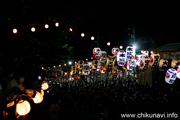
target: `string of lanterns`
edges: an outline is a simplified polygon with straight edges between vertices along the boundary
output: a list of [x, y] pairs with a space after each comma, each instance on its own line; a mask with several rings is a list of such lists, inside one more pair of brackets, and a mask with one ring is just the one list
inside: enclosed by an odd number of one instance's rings
[[[43, 81], [41, 85], [41, 89], [40, 91], [36, 91], [32, 89], [27, 89], [26, 88], [25, 93], [17, 95], [17, 97], [7, 104], [7, 108], [11, 107], [15, 105], [16, 106], [15, 109], [16, 117], [19, 118], [21, 116], [25, 116], [30, 112], [31, 108], [31, 106], [29, 102], [30, 100], [34, 100], [32, 101], [36, 104], [40, 104], [43, 100], [44, 92], [44, 90], [47, 90], [49, 86], [47, 81]], [[7, 114], [5, 115], [8, 115], [7, 111], [3, 111]], [[35, 97], [34, 95], [35, 93]]]

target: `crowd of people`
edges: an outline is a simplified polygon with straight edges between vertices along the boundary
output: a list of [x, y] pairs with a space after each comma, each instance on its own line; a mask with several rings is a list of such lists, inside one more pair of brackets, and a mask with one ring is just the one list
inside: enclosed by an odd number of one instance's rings
[[[36, 120], [40, 119], [57, 120], [61, 119], [62, 120], [116, 120], [121, 119], [121, 113], [138, 113], [142, 112], [155, 113], [174, 112], [178, 113], [178, 109], [180, 98], [180, 92], [178, 78], [173, 85], [169, 85], [164, 82], [164, 79], [160, 78], [151, 85], [147, 84], [141, 84], [137, 79], [130, 77], [125, 78], [127, 79], [108, 79], [87, 81], [84, 76], [79, 80], [61, 82], [63, 81], [55, 81], [55, 79], [48, 79], [50, 88], [45, 92], [44, 99], [42, 103], [37, 105], [35, 104], [32, 106], [31, 111], [26, 117], [26, 119], [31, 119]], [[1, 74], [1, 92], [2, 94], [3, 89], [7, 90], [11, 90], [15, 94], [29, 87], [29, 83], [24, 82], [26, 81], [31, 81], [28, 79], [33, 79], [33, 77], [23, 71], [24, 74], [20, 74], [16, 75], [13, 71], [10, 71], [5, 74]], [[3, 96], [1, 93], [1, 101], [3, 100]], [[9, 89], [7, 85], [11, 86], [12, 89]], [[2, 83], [5, 81], [6, 82], [6, 86]], [[24, 119], [22, 116], [18, 119]], [[4, 106], [2, 102], [0, 106]], [[37, 77], [38, 74], [33, 76]], [[2, 116], [2, 109], [1, 114]]]

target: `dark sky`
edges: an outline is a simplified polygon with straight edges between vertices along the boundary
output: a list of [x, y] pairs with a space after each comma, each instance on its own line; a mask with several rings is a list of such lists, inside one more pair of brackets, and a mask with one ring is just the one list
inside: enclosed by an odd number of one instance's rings
[[[1, 11], [4, 16], [0, 17], [3, 19], [11, 18], [13, 22], [13, 20], [17, 22], [19, 20], [19, 24], [26, 22], [30, 22], [38, 18], [43, 18], [43, 16], [54, 17], [66, 20], [67, 18], [71, 22], [75, 24], [74, 29], [79, 36], [82, 31], [86, 34], [85, 38], [77, 37], [74, 43], [74, 56], [76, 60], [81, 59], [90, 58], [92, 55], [92, 49], [97, 46], [97, 42], [98, 40], [98, 45], [101, 49], [106, 51], [110, 54], [111, 50], [114, 46], [118, 46], [122, 45], [125, 47], [130, 44], [130, 37], [128, 34], [132, 32], [127, 30], [130, 26], [132, 29], [133, 23], [135, 26], [136, 43], [139, 49], [149, 49], [151, 44], [152, 39], [155, 42], [157, 47], [168, 43], [175, 42], [179, 42], [179, 30], [180, 26], [179, 19], [179, 9], [175, 6], [96, 6], [92, 4], [80, 4], [76, 2], [72, 3], [56, 3], [56, 0], [49, 1], [48, 3], [43, 1], [39, 2], [32, 0], [33, 1], [16, 2], [12, 3], [9, 7], [8, 2], [3, 10], [1, 7]], [[91, 41], [90, 38], [91, 34], [95, 36], [95, 41]], [[111, 42], [111, 46], [109, 48], [106, 44], [108, 41]], [[70, 24], [65, 26], [71, 26]]]

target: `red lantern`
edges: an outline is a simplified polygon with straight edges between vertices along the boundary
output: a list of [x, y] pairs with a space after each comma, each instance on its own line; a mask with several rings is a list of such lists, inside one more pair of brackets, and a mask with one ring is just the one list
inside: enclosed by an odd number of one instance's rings
[[97, 47], [93, 49], [93, 57], [96, 59], [100, 59], [101, 57], [101, 49], [98, 47]]

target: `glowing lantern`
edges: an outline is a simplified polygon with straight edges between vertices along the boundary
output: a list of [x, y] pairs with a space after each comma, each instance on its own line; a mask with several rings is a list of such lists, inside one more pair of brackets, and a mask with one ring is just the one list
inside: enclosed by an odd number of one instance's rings
[[35, 30], [35, 27], [32, 27], [31, 30], [33, 32], [35, 32], [36, 28]]
[[47, 24], [46, 23], [44, 27], [47, 29], [49, 28], [49, 25]]
[[43, 90], [47, 90], [49, 86], [47, 81], [43, 81], [41, 85], [41, 87]]
[[132, 46], [127, 46], [126, 51], [126, 56], [127, 60], [130, 60], [135, 58], [135, 48]]
[[95, 39], [94, 36], [91, 36], [91, 40], [94, 40]]
[[76, 66], [71, 66], [71, 72], [72, 74], [76, 74]]
[[115, 56], [111, 56], [109, 55], [106, 61], [106, 66], [107, 72], [109, 72], [114, 68], [115, 60]]
[[55, 24], [56, 27], [59, 27], [59, 23], [57, 21]]
[[120, 51], [118, 47], [114, 47], [111, 52], [112, 52], [112, 54], [116, 57], [118, 52]]
[[101, 49], [98, 47], [97, 47], [93, 49], [93, 57], [96, 59], [100, 59], [101, 57]]
[[151, 59], [147, 56], [143, 56], [142, 60], [140, 60], [140, 69], [146, 70], [148, 67], [150, 60]]
[[78, 63], [78, 69], [83, 69], [84, 65], [84, 61], [83, 60], [79, 60]]
[[174, 59], [172, 59], [171, 66], [173, 68], [177, 68], [180, 63], [178, 60]]
[[124, 66], [124, 65], [126, 61], [126, 52], [125, 52], [122, 50], [120, 50], [117, 55], [117, 64], [120, 66]]
[[168, 60], [164, 59], [160, 59], [159, 66], [159, 70], [161, 71], [165, 71], [163, 70], [167, 69], [168, 65]]
[[107, 42], [107, 46], [110, 46], [111, 43], [109, 42]]
[[29, 102], [25, 100], [21, 100], [17, 103], [16, 107], [16, 111], [20, 116], [24, 116], [28, 114], [30, 111], [31, 107]]
[[97, 70], [99, 64], [98, 60], [93, 60], [93, 63], [91, 65], [91, 71], [94, 72]]
[[180, 79], [180, 64], [177, 69], [177, 78]]
[[127, 63], [127, 69], [129, 70], [133, 70], [133, 69], [135, 66], [135, 60], [128, 60]]
[[150, 66], [155, 67], [158, 65], [160, 58], [160, 57], [159, 53], [151, 53], [150, 60], [150, 64], [149, 62]]
[[42, 102], [43, 101], [43, 97], [42, 94], [41, 94], [38, 92], [36, 92], [36, 94], [34, 98], [32, 98], [34, 102], [34, 103], [38, 104]]
[[105, 63], [106, 61], [107, 54], [106, 51], [101, 51], [101, 56], [100, 61], [101, 63]]
[[120, 45], [120, 49], [123, 49], [123, 47], [124, 46]]
[[18, 31], [15, 27], [13, 30], [13, 34], [17, 34]]
[[86, 35], [83, 33], [81, 33], [81, 37], [84, 37]]
[[165, 78], [166, 83], [171, 84], [173, 84], [175, 82], [176, 78], [177, 71], [175, 69], [171, 68], [167, 70]]
[[83, 70], [84, 75], [89, 75], [90, 73], [90, 69], [89, 64], [84, 64], [84, 72]]
[[69, 28], [69, 32], [72, 32], [74, 30], [71, 28]]
[[41, 95], [44, 96], [44, 90], [41, 89]]

